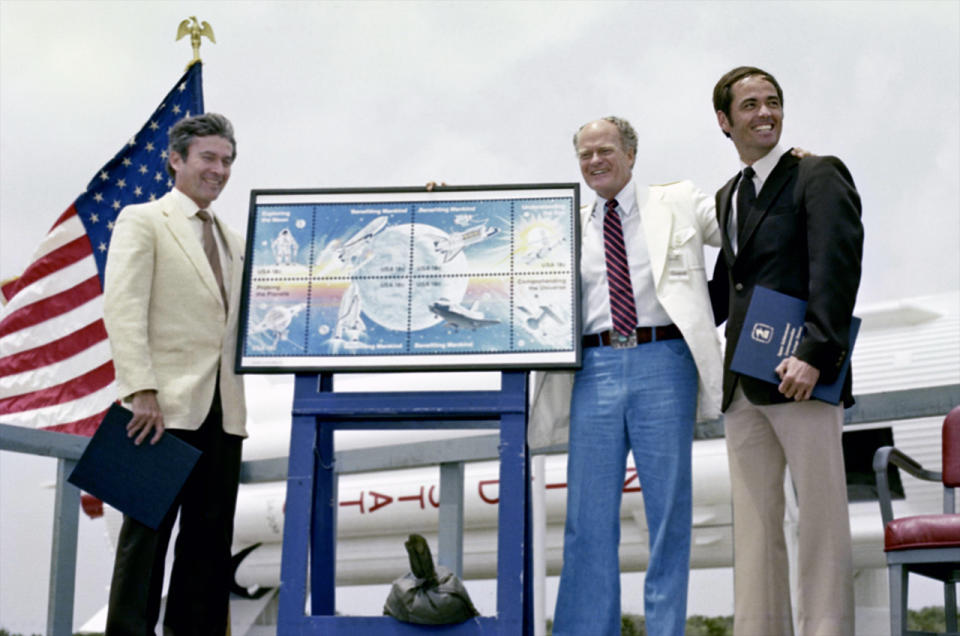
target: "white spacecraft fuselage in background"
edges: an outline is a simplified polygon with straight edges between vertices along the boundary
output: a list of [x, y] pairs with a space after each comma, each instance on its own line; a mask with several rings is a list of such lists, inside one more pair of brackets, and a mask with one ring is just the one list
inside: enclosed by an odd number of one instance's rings
[[[439, 495], [439, 467], [341, 475], [339, 481], [337, 585], [389, 583], [409, 569], [403, 544], [410, 532], [422, 533], [436, 550]], [[853, 355], [855, 395], [960, 383], [960, 313], [957, 293], [886, 304], [856, 312], [864, 321]], [[730, 489], [725, 440], [708, 438], [693, 443], [693, 515], [692, 568], [730, 567], [733, 561]], [[242, 587], [276, 587], [279, 579], [286, 482], [241, 484], [236, 517], [234, 553], [260, 543], [238, 566], [234, 579]], [[498, 462], [469, 462], [465, 468], [463, 564], [465, 580], [496, 577]], [[250, 438], [245, 442], [244, 460], [287, 456], [293, 391], [291, 376], [247, 376]], [[465, 389], [499, 389], [499, 372], [347, 374], [335, 376], [337, 391]], [[566, 454], [546, 455], [543, 475], [533, 474], [533, 488], [544, 485], [546, 533], [543, 551], [547, 575], [560, 574], [566, 494]], [[629, 459], [622, 500], [621, 570], [638, 571], [647, 568], [648, 550], [642, 492]], [[941, 416], [847, 426], [845, 431], [890, 427], [895, 444], [927, 468], [939, 470]], [[879, 507], [874, 499], [849, 505], [854, 547], [854, 568], [885, 568]], [[454, 436], [488, 434], [495, 431], [417, 430], [409, 431], [337, 431], [335, 441], [336, 450], [407, 443]], [[904, 477], [905, 499], [895, 502], [895, 515], [939, 512], [941, 504], [941, 487]], [[119, 526], [119, 514], [107, 513], [107, 526], [113, 542]], [[795, 506], [788, 505], [786, 529], [795, 531]]]

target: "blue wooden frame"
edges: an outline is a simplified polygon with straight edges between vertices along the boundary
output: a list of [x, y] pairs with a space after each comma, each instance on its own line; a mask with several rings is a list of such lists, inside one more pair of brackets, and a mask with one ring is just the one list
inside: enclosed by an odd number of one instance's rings
[[[380, 635], [413, 636], [427, 634], [457, 635], [509, 635], [532, 634], [532, 592], [529, 508], [529, 456], [525, 438], [527, 411], [527, 372], [503, 372], [500, 391], [403, 392], [399, 393], [334, 393], [332, 374], [300, 374], [296, 376], [287, 488], [279, 602], [278, 635]], [[500, 482], [498, 511], [497, 616], [481, 616], [459, 624], [443, 626], [425, 626], [403, 623], [389, 616], [335, 617], [335, 580], [337, 481], [334, 463], [333, 432], [337, 429], [401, 429], [450, 427], [452, 422], [463, 428], [499, 426]], [[306, 612], [307, 580], [310, 584], [310, 609]]]

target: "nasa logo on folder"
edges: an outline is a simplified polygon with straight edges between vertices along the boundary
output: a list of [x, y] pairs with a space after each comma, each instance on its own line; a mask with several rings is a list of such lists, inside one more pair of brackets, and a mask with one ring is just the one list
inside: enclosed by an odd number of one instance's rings
[[758, 322], [754, 324], [751, 333], [752, 339], [762, 344], [768, 344], [772, 341], [774, 334], [774, 328], [769, 325]]
[[[807, 302], [757, 285], [753, 291], [730, 367], [734, 372], [776, 384], [781, 382], [775, 370], [780, 361], [794, 354], [805, 332], [804, 325]], [[818, 383], [813, 389], [812, 397], [834, 404], [839, 403], [850, 360], [849, 355], [844, 358], [837, 380], [829, 384]], [[849, 351], [852, 351], [861, 320], [855, 316], [851, 318]]]

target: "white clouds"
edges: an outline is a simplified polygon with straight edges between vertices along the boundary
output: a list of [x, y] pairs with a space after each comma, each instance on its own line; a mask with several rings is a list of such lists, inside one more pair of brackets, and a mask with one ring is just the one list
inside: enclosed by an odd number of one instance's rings
[[[732, 146], [718, 132], [709, 99], [713, 84], [726, 69], [741, 63], [759, 64], [777, 75], [786, 91], [785, 140], [821, 153], [837, 154], [849, 164], [864, 197], [869, 242], [897, 245], [904, 206], [923, 198], [943, 247], [960, 240], [956, 211], [960, 204], [956, 183], [960, 89], [959, 5], [940, 2], [885, 3], [619, 2], [403, 2], [136, 3], [4, 1], [0, 49], [0, 240], [4, 240], [0, 276], [15, 275], [52, 219], [78, 194], [93, 171], [136, 129], [191, 56], [187, 42], [173, 42], [179, 20], [194, 14], [213, 25], [218, 43], [203, 42], [206, 107], [229, 114], [238, 128], [240, 159], [220, 205], [238, 226], [245, 223], [248, 189], [266, 187], [400, 185], [440, 178], [458, 182], [570, 181], [580, 178], [570, 148], [570, 134], [584, 121], [613, 112], [631, 119], [641, 135], [636, 178], [653, 183], [690, 177], [708, 192], [719, 186], [736, 167]], [[960, 285], [956, 249], [942, 258], [926, 292]], [[861, 298], [869, 300], [883, 291], [866, 271]], [[917, 242], [898, 246], [908, 262]], [[901, 269], [904, 290], [916, 283]], [[901, 183], [925, 185], [904, 194]]]

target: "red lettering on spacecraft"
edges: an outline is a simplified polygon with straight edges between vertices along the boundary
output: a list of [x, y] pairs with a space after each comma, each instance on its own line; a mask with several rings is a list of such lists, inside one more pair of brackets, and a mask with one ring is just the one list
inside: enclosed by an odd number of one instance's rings
[[[400, 501], [418, 501], [421, 509], [425, 509], [424, 498], [424, 486], [420, 486], [419, 493], [418, 495], [401, 496], [397, 498], [399, 502]], [[432, 487], [431, 490], [432, 493]]]
[[351, 506], [355, 505], [359, 507], [361, 514], [365, 513], [364, 512], [363, 493], [361, 490], [359, 499], [354, 501], [343, 501], [339, 502], [339, 506], [343, 507], [346, 506]]
[[491, 497], [485, 494], [484, 490], [485, 486], [498, 485], [500, 480], [496, 479], [492, 479], [490, 480], [480, 480], [478, 483], [478, 493], [481, 499], [486, 503], [491, 504], [495, 504], [499, 502], [499, 497]]
[[[554, 483], [546, 483], [544, 487], [546, 489], [562, 489], [567, 487], [566, 482], [556, 482]], [[535, 476], [531, 476], [531, 480], [535, 483], [537, 479]]]
[[[546, 483], [544, 487], [549, 490], [550, 489], [563, 489], [567, 487], [566, 482], [557, 482], [553, 483]], [[536, 481], [536, 477], [531, 477], [532, 481]]]
[[[360, 491], [358, 500], [340, 501], [338, 505], [342, 507], [349, 506], [357, 506], [361, 514], [374, 512], [389, 505], [394, 502], [394, 497], [390, 495], [371, 490], [369, 491]], [[420, 486], [418, 494], [395, 497], [398, 502], [418, 502], [421, 509], [425, 509], [425, 502], [428, 500], [433, 507], [438, 508], [440, 503], [434, 500], [434, 486], [431, 486], [428, 494], [426, 493], [425, 486]], [[368, 495], [371, 500], [369, 507], [366, 507], [364, 501], [365, 495]]]
[[371, 490], [370, 493], [374, 500], [374, 505], [370, 508], [369, 512], [372, 513], [379, 509], [388, 505], [393, 502], [393, 498], [387, 495], [382, 494]]
[[[642, 488], [639, 482], [638, 476], [635, 468], [628, 468], [626, 471], [626, 479], [623, 486], [623, 492], [641, 492]], [[545, 489], [564, 489], [568, 486], [566, 482], [545, 483]], [[630, 486], [632, 482], [636, 482], [636, 486]]]
[[[358, 500], [340, 501], [338, 506], [357, 506], [361, 514], [372, 513], [393, 503], [395, 497], [371, 490], [366, 492], [360, 491]], [[438, 489], [436, 485], [430, 485], [429, 490], [423, 484], [415, 494], [396, 496], [396, 502], [413, 502], [419, 504], [420, 509], [425, 509], [428, 502], [433, 508], [439, 508]], [[499, 503], [499, 492], [494, 493], [492, 489], [499, 486], [499, 479], [478, 480], [477, 485], [478, 496], [484, 503], [495, 505]], [[623, 487], [624, 493], [641, 492], [642, 488], [635, 468], [628, 468]], [[545, 484], [545, 489], [563, 489], [567, 487], [566, 482], [555, 482]], [[368, 510], [364, 503], [364, 495], [368, 493], [372, 500]]]

